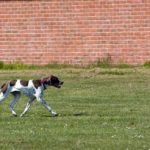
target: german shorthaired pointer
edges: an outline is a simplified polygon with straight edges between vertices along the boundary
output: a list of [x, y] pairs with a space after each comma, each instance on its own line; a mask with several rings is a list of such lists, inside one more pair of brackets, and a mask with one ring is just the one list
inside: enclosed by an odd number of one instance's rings
[[52, 116], [56, 116], [58, 115], [55, 111], [54, 112], [50, 106], [48, 106], [48, 105], [43, 98], [43, 93], [47, 88], [47, 86], [53, 86], [57, 88], [60, 88], [63, 83], [63, 82], [58, 79], [58, 77], [51, 75], [51, 76], [44, 78], [41, 80], [28, 80], [30, 81], [22, 80], [14, 80], [8, 81], [8, 82], [3, 84], [1, 87], [0, 99], [0, 103], [7, 97], [10, 92], [14, 97], [14, 98], [10, 105], [10, 109], [13, 115], [16, 116], [17, 116], [16, 112], [14, 110], [14, 106], [18, 101], [21, 95], [21, 93], [25, 94], [29, 99], [29, 101], [26, 106], [24, 110], [21, 114], [20, 117], [24, 116], [26, 112], [27, 112], [30, 107], [32, 102], [36, 99], [37, 99], [37, 101], [41, 103], [50, 113], [51, 111]]

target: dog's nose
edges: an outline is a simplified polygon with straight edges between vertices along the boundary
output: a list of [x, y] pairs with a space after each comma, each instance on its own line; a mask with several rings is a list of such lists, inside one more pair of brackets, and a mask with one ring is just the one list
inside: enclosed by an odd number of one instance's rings
[[61, 84], [62, 85], [65, 83], [62, 81]]

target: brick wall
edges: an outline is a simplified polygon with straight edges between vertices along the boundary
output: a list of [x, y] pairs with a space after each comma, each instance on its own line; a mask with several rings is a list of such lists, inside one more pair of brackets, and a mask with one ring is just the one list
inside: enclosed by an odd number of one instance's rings
[[113, 63], [143, 64], [145, 62], [150, 60], [150, 0], [4, 0], [0, 2], [0, 60], [6, 62], [22, 61], [22, 62], [30, 64], [44, 64], [52, 62], [75, 64], [80, 64], [80, 65], [104, 59], [110, 58]]

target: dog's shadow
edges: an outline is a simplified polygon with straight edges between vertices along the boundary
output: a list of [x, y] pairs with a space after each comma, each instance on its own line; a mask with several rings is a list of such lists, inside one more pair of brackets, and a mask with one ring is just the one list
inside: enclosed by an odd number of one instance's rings
[[88, 116], [88, 114], [86, 113], [80, 112], [76, 112], [78, 113], [69, 113], [67, 114], [63, 113], [56, 115], [58, 116], [53, 116], [45, 114], [41, 115], [41, 117], [49, 117], [53, 118], [64, 117], [77, 117]]
[[[40, 117], [53, 118], [57, 118], [72, 117], [87, 117], [91, 115], [85, 112], [77, 112], [75, 113], [60, 113], [56, 116], [53, 116], [49, 114], [42, 114], [38, 116]], [[34, 117], [36, 116], [32, 114], [29, 115], [27, 114], [22, 117], [18, 116], [20, 115], [14, 115], [16, 116], [12, 115], [9, 117], [13, 118], [27, 118], [35, 116]]]

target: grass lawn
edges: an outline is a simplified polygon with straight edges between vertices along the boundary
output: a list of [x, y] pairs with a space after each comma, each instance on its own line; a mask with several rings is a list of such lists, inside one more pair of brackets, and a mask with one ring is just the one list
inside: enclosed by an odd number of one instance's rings
[[[31, 79], [29, 78], [37, 79], [46, 76], [50, 73], [59, 76], [65, 82], [63, 87], [61, 89], [49, 88], [45, 93], [45, 99], [50, 106], [60, 114], [58, 117], [50, 117], [49, 112], [41, 105], [36, 101], [34, 102], [26, 116], [22, 118], [18, 117], [12, 117], [9, 107], [12, 98], [10, 95], [0, 106], [0, 150], [85, 150], [150, 150], [150, 69], [142, 68], [114, 69], [116, 68], [106, 69], [95, 68], [91, 69], [81, 69], [77, 68], [75, 69], [67, 68], [65, 69], [29, 70], [5, 71], [0, 69], [0, 85], [7, 80], [19, 78], [24, 79]], [[23, 96], [16, 105], [15, 109], [19, 116], [23, 110], [27, 101], [27, 97]]]

